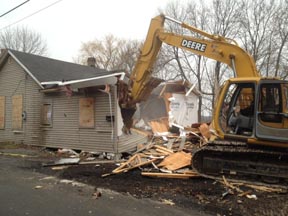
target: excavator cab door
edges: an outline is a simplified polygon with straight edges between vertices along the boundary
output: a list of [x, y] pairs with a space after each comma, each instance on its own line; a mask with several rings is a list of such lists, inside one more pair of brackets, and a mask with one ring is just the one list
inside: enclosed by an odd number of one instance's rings
[[258, 86], [257, 96], [258, 100], [256, 111], [256, 127], [255, 134], [257, 138], [265, 140], [274, 141], [287, 142], [288, 146], [288, 82], [281, 81], [277, 80], [261, 80]]

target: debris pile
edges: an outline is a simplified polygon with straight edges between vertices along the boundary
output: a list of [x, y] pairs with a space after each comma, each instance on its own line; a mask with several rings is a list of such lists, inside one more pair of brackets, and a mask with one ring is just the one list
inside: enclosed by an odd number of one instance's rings
[[[190, 128], [184, 128], [178, 125], [174, 125], [175, 132], [159, 135], [153, 135], [149, 143], [147, 144], [139, 144], [136, 151], [123, 155], [117, 168], [110, 173], [102, 175], [102, 177], [127, 172], [136, 168], [141, 169], [143, 176], [163, 178], [194, 178], [199, 176], [196, 172], [192, 170], [191, 161], [193, 152], [195, 151], [207, 143], [208, 139], [211, 138], [210, 130], [208, 124], [197, 124]], [[52, 167], [52, 169], [63, 169], [70, 165], [111, 163], [115, 163], [114, 156], [112, 153], [80, 152], [79, 153], [73, 150], [67, 149], [59, 149], [54, 153], [61, 159], [42, 164], [46, 167]]]
[[140, 168], [143, 176], [163, 178], [194, 178], [199, 176], [196, 172], [192, 170], [191, 165], [192, 153], [207, 142], [211, 135], [209, 131], [209, 126], [206, 124], [201, 124], [199, 128], [193, 128], [185, 129], [184, 136], [182, 131], [181, 135], [171, 134], [164, 136], [153, 136], [149, 144], [139, 146], [138, 150], [132, 154], [114, 170], [110, 173], [101, 176], [104, 177], [114, 174], [123, 173], [133, 169]]

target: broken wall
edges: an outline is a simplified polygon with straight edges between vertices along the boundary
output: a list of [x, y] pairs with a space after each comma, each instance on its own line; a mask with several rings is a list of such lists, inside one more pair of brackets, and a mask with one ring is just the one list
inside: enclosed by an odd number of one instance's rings
[[192, 95], [186, 96], [183, 94], [179, 94], [173, 93], [171, 98], [169, 100], [170, 102], [169, 107], [170, 111], [169, 116], [169, 120], [170, 124], [173, 123], [186, 127], [190, 127], [192, 123], [194, 123], [198, 122], [198, 99], [196, 95]]

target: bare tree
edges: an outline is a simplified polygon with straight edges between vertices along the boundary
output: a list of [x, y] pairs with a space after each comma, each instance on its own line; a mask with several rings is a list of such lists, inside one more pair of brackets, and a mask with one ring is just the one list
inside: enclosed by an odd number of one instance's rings
[[[199, 56], [187, 51], [185, 51], [176, 47], [163, 46], [161, 53], [165, 52], [164, 56], [166, 60], [160, 60], [165, 71], [169, 78], [181, 78], [197, 84], [198, 89], [212, 101], [210, 104], [214, 104], [214, 96], [217, 95], [220, 83], [232, 74], [227, 73], [227, 67], [221, 67], [220, 62], [212, 61], [202, 56]], [[212, 7], [202, 2], [198, 2], [192, 1], [184, 5], [172, 3], [168, 4], [164, 12], [167, 15], [187, 23], [195, 27], [213, 34], [234, 38], [238, 30], [239, 15], [240, 1], [228, 0], [222, 1], [218, 0], [214, 0]], [[189, 31], [174, 23], [168, 22], [166, 28], [170, 31], [182, 35], [190, 35], [198, 38], [203, 36]], [[212, 106], [205, 106], [206, 102], [204, 104], [200, 96], [198, 106], [199, 108], [198, 119], [201, 120], [201, 114], [202, 106], [210, 112], [212, 112]], [[171, 69], [171, 74], [166, 72]], [[214, 64], [214, 68], [210, 66]]]
[[26, 27], [17, 27], [15, 28], [7, 29], [0, 32], [0, 47], [3, 48], [11, 49], [28, 53], [40, 55], [47, 55], [47, 50], [48, 52], [46, 40], [45, 42], [40, 34]]
[[[202, 61], [202, 57], [192, 54], [191, 52], [185, 51], [177, 47], [167, 45], [163, 44], [158, 60], [156, 63], [156, 68], [162, 68], [162, 71], [160, 71], [161, 77], [163, 79], [169, 80], [170, 79], [183, 79], [193, 83], [197, 82], [197, 87], [201, 92], [201, 80], [203, 73], [200, 66]], [[164, 14], [179, 20], [187, 23], [196, 22], [195, 20], [191, 20], [191, 13], [192, 15], [199, 6], [193, 2], [187, 4], [187, 7], [181, 4], [171, 3], [167, 5], [164, 11]], [[191, 32], [177, 24], [176, 23], [167, 21], [165, 27], [166, 30], [180, 35], [191, 35]], [[202, 98], [201, 97], [198, 104], [200, 111], [202, 105]], [[201, 112], [199, 111], [198, 115], [198, 119], [202, 118], [201, 117]], [[164, 70], [165, 74], [162, 74]], [[203, 16], [205, 16], [203, 12]]]
[[[212, 33], [216, 35], [220, 35], [224, 37], [233, 39], [237, 37], [239, 25], [239, 20], [241, 8], [242, 6], [239, 1], [235, 0], [224, 0], [226, 1], [218, 0], [213, 0], [212, 4], [212, 8], [210, 17], [211, 17], [209, 24], [210, 33]], [[215, 75], [212, 77], [210, 76], [211, 81], [211, 86], [213, 98], [212, 99], [212, 104], [215, 104], [215, 99], [219, 93], [220, 85], [222, 82], [231, 76], [231, 70], [227, 69], [226, 65], [224, 68], [220, 62], [214, 62], [214, 70], [210, 72]]]
[[276, 57], [275, 66], [275, 71], [274, 76], [279, 76], [283, 78], [287, 78], [288, 74], [287, 67], [288, 59], [283, 56], [287, 56], [288, 52], [288, 27], [287, 29], [288, 23], [288, 16], [287, 12], [288, 8], [288, 2], [287, 0], [285, 1], [281, 1], [279, 5], [278, 4], [278, 8], [277, 12], [273, 18], [274, 27], [274, 31], [276, 35], [277, 42], [273, 44], [275, 44], [277, 48], [277, 49], [275, 53]]
[[136, 40], [127, 40], [119, 39], [112, 35], [106, 35], [103, 40], [97, 39], [82, 44], [79, 54], [74, 60], [82, 64], [86, 64], [87, 58], [93, 56], [96, 60], [96, 67], [105, 69], [110, 70], [122, 69], [131, 72], [136, 60], [139, 53], [140, 42]]
[[240, 39], [244, 47], [253, 57], [256, 63], [258, 69], [263, 76], [273, 75], [268, 73], [271, 71], [271, 66], [276, 64], [270, 62], [275, 62], [275, 57], [274, 53], [276, 52], [275, 42], [275, 28], [273, 22], [278, 12], [277, 1], [272, 0], [266, 1], [257, 0], [251, 1], [243, 0], [243, 12], [240, 23], [241, 25], [240, 31], [241, 31]]
[[[287, 0], [267, 1], [253, 0], [213, 0], [211, 5], [202, 2], [188, 1], [185, 5], [169, 3], [163, 13], [203, 30], [209, 33], [219, 35], [236, 40], [255, 60], [258, 69], [262, 75], [271, 76], [279, 76], [283, 78], [288, 78], [287, 56], [288, 52], [287, 39], [288, 41], [288, 29]], [[187, 79], [191, 82], [197, 82], [198, 88], [202, 93], [204, 100], [200, 97], [199, 106], [200, 110], [204, 110], [211, 111], [220, 86], [224, 81], [233, 76], [232, 70], [225, 65], [174, 47], [163, 46], [160, 57], [165, 58], [157, 62], [163, 64], [161, 73], [165, 73], [167, 79], [172, 79], [170, 77]], [[183, 34], [191, 34], [180, 27], [170, 23], [165, 27], [174, 33]], [[193, 36], [199, 37], [199, 35], [191, 33]]]

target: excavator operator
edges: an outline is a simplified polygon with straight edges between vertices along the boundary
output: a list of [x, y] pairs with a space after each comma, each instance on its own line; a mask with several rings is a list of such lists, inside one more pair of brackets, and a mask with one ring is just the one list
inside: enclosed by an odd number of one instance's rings
[[255, 93], [254, 86], [243, 86], [239, 85], [234, 94], [235, 95], [235, 99], [230, 102], [231, 109], [227, 124], [232, 129], [231, 133], [236, 134], [246, 135], [248, 136], [252, 134], [253, 129], [253, 125], [255, 105], [254, 100], [255, 102]]

